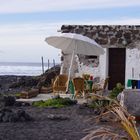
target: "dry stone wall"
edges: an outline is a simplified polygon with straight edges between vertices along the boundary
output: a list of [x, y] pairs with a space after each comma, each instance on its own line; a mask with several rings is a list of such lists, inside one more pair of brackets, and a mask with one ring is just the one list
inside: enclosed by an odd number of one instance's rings
[[136, 47], [136, 44], [140, 42], [140, 25], [134, 26], [136, 25], [130, 25], [132, 26], [126, 25], [97, 25], [99, 26], [93, 25], [63, 25], [61, 28], [61, 32], [64, 33], [76, 33], [81, 34], [95, 40], [96, 42], [104, 47], [125, 47], [132, 48]]

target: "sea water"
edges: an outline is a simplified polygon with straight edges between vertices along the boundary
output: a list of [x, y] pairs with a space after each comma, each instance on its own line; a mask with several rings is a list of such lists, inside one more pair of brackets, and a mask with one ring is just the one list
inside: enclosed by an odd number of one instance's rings
[[[23, 75], [30, 76], [34, 76], [42, 74], [42, 64], [40, 63], [32, 63], [16, 62], [0, 62], [0, 75]], [[53, 67], [53, 65], [51, 62], [48, 67], [48, 64], [47, 63], [44, 63], [44, 70], [47, 70], [48, 68], [49, 67], [49, 68]]]

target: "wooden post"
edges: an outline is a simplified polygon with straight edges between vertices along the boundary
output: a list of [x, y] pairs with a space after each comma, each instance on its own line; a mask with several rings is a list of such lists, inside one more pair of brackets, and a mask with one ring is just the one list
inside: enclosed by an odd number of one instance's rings
[[53, 66], [55, 66], [55, 60], [53, 58]]
[[44, 75], [44, 65], [43, 56], [41, 57], [42, 61], [42, 72]]
[[48, 68], [49, 70], [50, 63], [48, 58]]

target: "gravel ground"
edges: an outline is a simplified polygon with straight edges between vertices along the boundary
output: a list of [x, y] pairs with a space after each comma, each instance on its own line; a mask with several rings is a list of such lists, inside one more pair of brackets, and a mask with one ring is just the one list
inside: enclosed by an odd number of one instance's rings
[[[59, 109], [53, 108], [40, 108], [31, 106], [27, 107], [22, 107], [30, 116], [34, 118], [34, 120], [29, 122], [1, 123], [0, 124], [0, 140], [79, 140], [88, 134], [83, 130], [87, 129], [92, 128], [95, 130], [102, 127], [107, 128], [113, 129], [121, 132], [120, 127], [115, 127], [119, 125], [113, 124], [108, 122], [96, 123], [95, 120], [89, 121], [90, 118], [94, 116], [93, 110], [86, 107], [84, 107], [80, 105], [73, 105], [75, 106], [60, 108]], [[48, 116], [53, 114], [54, 115], [61, 115], [65, 118], [63, 119], [55, 119], [53, 120], [48, 118]], [[18, 107], [13, 107], [12, 110], [16, 110], [20, 108]]]

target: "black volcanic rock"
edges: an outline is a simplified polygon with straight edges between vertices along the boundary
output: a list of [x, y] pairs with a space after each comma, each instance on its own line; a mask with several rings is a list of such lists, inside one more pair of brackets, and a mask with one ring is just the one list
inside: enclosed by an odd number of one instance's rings
[[13, 106], [14, 105], [16, 101], [14, 96], [4, 96], [3, 98], [4, 106]]
[[10, 109], [4, 108], [0, 110], [0, 122], [19, 122], [28, 121], [32, 121], [33, 119], [30, 115], [23, 110], [22, 109], [15, 111], [15, 112]]
[[0, 76], [0, 88], [9, 90], [15, 88], [24, 88], [39, 87], [40, 85], [42, 86], [49, 85], [51, 84], [51, 80], [55, 78], [57, 74], [58, 75], [60, 72], [60, 65], [57, 65], [45, 71], [45, 73], [39, 76]]
[[60, 65], [59, 65], [52, 67], [52, 68], [47, 70], [43, 75], [41, 75], [40, 79], [37, 85], [37, 88], [41, 88], [43, 86], [49, 87], [52, 83], [52, 80], [55, 79], [56, 76], [60, 74]]

